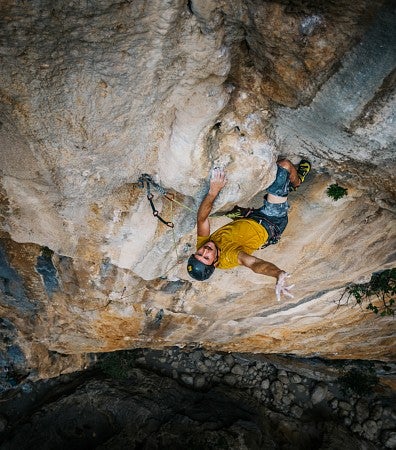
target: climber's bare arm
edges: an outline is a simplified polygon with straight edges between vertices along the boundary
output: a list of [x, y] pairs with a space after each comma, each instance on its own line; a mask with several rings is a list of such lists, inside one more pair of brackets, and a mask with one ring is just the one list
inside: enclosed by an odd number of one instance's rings
[[251, 269], [253, 272], [273, 277], [278, 278], [283, 271], [271, 262], [268, 262], [254, 256], [241, 251], [238, 255], [238, 263], [247, 267]]
[[254, 256], [241, 251], [238, 255], [238, 263], [245, 266], [249, 268], [254, 272], [260, 274], [273, 277], [277, 279], [275, 290], [278, 301], [280, 300], [281, 294], [291, 297], [294, 297], [289, 291], [294, 285], [290, 286], [286, 286], [285, 282], [288, 275], [285, 271], [282, 270], [272, 263], [263, 260]]
[[211, 212], [214, 202], [217, 196], [226, 183], [225, 172], [221, 169], [216, 168], [212, 170], [210, 184], [209, 192], [203, 200], [198, 210], [197, 217], [197, 232], [198, 236], [210, 236], [210, 229], [209, 216]]

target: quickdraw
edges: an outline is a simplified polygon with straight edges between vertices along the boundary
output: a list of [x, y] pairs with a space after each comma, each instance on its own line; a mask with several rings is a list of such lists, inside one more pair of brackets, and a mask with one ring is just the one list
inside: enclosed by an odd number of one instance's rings
[[167, 221], [160, 216], [158, 211], [155, 207], [153, 200], [153, 196], [150, 186], [151, 186], [156, 190], [163, 196], [172, 202], [174, 200], [172, 194], [168, 194], [165, 189], [158, 184], [154, 182], [151, 176], [147, 174], [142, 174], [138, 180], [138, 184], [140, 188], [144, 188], [144, 184], [146, 183], [146, 187], [147, 197], [149, 201], [150, 205], [152, 209], [153, 215], [155, 217], [170, 228], [174, 228], [174, 223], [170, 221]]

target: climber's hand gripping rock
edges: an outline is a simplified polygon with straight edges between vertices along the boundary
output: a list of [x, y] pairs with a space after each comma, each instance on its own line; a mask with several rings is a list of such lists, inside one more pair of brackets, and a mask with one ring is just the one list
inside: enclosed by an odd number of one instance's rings
[[290, 275], [286, 272], [282, 271], [278, 277], [275, 289], [277, 300], [280, 301], [281, 297], [282, 294], [288, 297], [294, 298], [294, 297], [289, 291], [296, 285], [286, 285], [286, 279], [290, 277]]

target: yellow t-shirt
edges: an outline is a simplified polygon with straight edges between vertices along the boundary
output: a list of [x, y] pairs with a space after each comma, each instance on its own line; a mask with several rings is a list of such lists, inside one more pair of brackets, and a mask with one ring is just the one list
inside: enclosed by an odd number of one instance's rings
[[241, 251], [250, 254], [259, 249], [268, 239], [268, 234], [264, 227], [253, 220], [249, 219], [238, 219], [221, 227], [209, 236], [197, 236], [197, 250], [208, 241], [213, 241], [220, 251], [218, 268], [223, 269], [229, 269], [238, 265], [238, 253]]

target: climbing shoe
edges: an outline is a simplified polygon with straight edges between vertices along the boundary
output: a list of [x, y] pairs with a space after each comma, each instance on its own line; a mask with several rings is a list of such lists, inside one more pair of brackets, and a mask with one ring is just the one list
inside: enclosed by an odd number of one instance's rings
[[233, 209], [229, 211], [224, 214], [225, 216], [233, 220], [234, 220], [246, 217], [248, 216], [252, 209], [250, 208], [244, 208], [237, 205], [235, 205]]
[[297, 170], [298, 175], [302, 183], [303, 182], [304, 182], [306, 175], [310, 172], [311, 168], [311, 164], [309, 161], [302, 159], [299, 164]]

